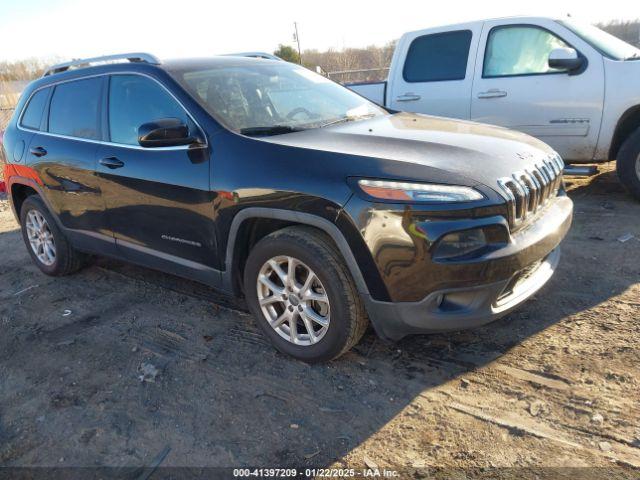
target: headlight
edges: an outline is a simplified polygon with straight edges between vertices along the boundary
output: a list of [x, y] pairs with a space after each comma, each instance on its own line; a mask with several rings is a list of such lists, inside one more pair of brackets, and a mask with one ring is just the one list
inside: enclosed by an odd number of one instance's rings
[[366, 193], [372, 197], [385, 200], [409, 201], [422, 202], [465, 202], [483, 199], [483, 195], [473, 188], [462, 186], [435, 184], [412, 183], [381, 180], [360, 179], [358, 182], [359, 187]]
[[488, 244], [484, 233], [482, 229], [470, 229], [472, 230], [461, 231], [447, 234], [439, 241], [433, 254], [433, 258], [441, 260], [449, 259], [466, 255], [483, 248]]

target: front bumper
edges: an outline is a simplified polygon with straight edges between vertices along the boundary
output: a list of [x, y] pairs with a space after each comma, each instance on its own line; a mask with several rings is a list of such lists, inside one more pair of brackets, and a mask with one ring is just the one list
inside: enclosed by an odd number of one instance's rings
[[[484, 257], [472, 259], [468, 263], [458, 262], [450, 267], [462, 280], [459, 286], [449, 281], [446, 288], [436, 289], [418, 301], [385, 302], [376, 300], [368, 296], [364, 297], [369, 317], [376, 331], [383, 339], [398, 340], [408, 334], [421, 333], [431, 333], [463, 329], [481, 326], [497, 319], [511, 311], [533, 295], [550, 279], [558, 265], [560, 257], [560, 243], [570, 228], [573, 209], [571, 200], [566, 197], [558, 197], [535, 222], [513, 235], [511, 242], [502, 249], [494, 251]], [[470, 286], [465, 270], [478, 273], [478, 281]]]

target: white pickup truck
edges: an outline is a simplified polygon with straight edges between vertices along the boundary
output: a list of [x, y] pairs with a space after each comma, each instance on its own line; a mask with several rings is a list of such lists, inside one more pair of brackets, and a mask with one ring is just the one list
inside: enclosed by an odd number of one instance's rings
[[640, 199], [640, 50], [590, 25], [576, 22], [569, 18], [561, 20], [536, 17], [517, 17], [486, 20], [427, 29], [404, 34], [397, 44], [386, 82], [347, 84], [351, 89], [377, 103], [391, 109], [465, 119], [507, 127], [538, 137], [551, 146], [569, 163], [589, 162], [616, 159], [619, 179], [636, 198]]

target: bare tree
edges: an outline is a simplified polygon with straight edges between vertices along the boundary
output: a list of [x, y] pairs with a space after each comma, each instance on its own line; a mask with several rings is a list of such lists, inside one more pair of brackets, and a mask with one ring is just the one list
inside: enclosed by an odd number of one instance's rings
[[[347, 48], [342, 50], [332, 49], [322, 52], [315, 50], [304, 50], [303, 55], [305, 65], [312, 69], [319, 66], [333, 78], [338, 81], [378, 81], [386, 78], [386, 71], [390, 64], [396, 42], [392, 41], [381, 47], [373, 45], [363, 48]], [[359, 72], [349, 73], [338, 73], [353, 70], [360, 70]]]
[[640, 47], [640, 19], [634, 20], [616, 20], [605, 23], [598, 23], [596, 26], [609, 33], [635, 46]]
[[23, 89], [29, 81], [41, 76], [46, 66], [56, 62], [57, 59], [28, 58], [28, 59], [11, 62], [5, 61], [0, 61], [0, 109], [4, 110], [0, 119], [0, 128], [1, 130], [8, 119], [8, 109], [14, 108]]
[[39, 58], [31, 58], [12, 62], [4, 61], [0, 61], [0, 81], [21, 80], [30, 80], [41, 76], [44, 70], [52, 61]]

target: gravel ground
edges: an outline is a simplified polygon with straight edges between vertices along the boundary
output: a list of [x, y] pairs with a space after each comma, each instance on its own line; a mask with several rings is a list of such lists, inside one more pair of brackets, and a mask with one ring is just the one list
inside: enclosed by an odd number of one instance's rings
[[101, 259], [74, 276], [52, 279], [41, 274], [31, 262], [5, 200], [0, 205], [0, 466], [111, 467], [218, 467], [222, 466], [391, 468], [410, 478], [424, 478], [438, 466], [444, 475], [522, 478], [640, 478], [640, 205], [622, 191], [609, 164], [598, 177], [569, 185], [576, 205], [575, 224], [564, 245], [562, 264], [550, 284], [516, 312], [486, 327], [466, 332], [408, 338], [395, 345], [384, 345], [370, 332], [354, 350], [331, 364], [310, 366], [278, 354], [262, 337], [241, 305], [199, 285], [152, 271]]

